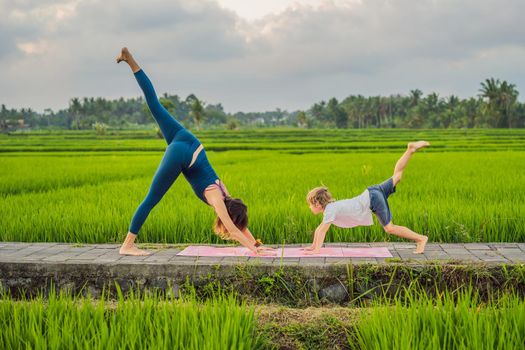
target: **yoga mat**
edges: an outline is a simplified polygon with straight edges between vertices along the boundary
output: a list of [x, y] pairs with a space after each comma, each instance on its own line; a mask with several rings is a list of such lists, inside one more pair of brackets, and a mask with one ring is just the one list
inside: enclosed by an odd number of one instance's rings
[[344, 247], [327, 247], [321, 248], [320, 253], [312, 255], [308, 255], [298, 247], [275, 248], [276, 255], [272, 256], [265, 256], [257, 255], [253, 253], [245, 247], [226, 247], [204, 246], [189, 246], [176, 255], [181, 256], [221, 257], [248, 256], [257, 256], [263, 258], [273, 258], [277, 257], [292, 258], [301, 257], [299, 258], [318, 257], [392, 257], [392, 256], [387, 247], [354, 248]]

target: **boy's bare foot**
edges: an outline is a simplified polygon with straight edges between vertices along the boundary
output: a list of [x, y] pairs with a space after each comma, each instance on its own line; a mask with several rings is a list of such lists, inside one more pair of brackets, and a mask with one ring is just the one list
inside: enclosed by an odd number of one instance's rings
[[144, 250], [139, 249], [134, 245], [128, 246], [124, 246], [124, 245], [120, 247], [119, 253], [122, 255], [142, 256], [146, 256], [151, 255], [151, 253]]
[[127, 47], [123, 47], [119, 55], [116, 60], [118, 64], [119, 63], [122, 61], [124, 61], [128, 62], [128, 60], [131, 56]]
[[414, 254], [420, 254], [424, 252], [425, 247], [428, 240], [428, 238], [427, 236], [423, 236], [424, 238], [420, 241], [416, 243], [416, 249], [414, 252]]
[[408, 143], [408, 149], [409, 149], [413, 152], [414, 152], [421, 148], [426, 147], [430, 145], [430, 143], [426, 141], [420, 141], [416, 142], [412, 142]]

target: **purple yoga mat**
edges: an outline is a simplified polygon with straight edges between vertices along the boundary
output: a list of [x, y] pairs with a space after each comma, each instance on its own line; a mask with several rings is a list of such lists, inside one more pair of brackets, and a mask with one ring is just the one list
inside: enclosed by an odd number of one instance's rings
[[[307, 255], [304, 251], [299, 248], [276, 248], [276, 256], [260, 256], [261, 258], [266, 257], [282, 257], [286, 258], [299, 257], [303, 258], [312, 257], [392, 257], [392, 256], [387, 247], [356, 248], [342, 247], [325, 247], [321, 249], [320, 253], [313, 255]], [[226, 247], [204, 246], [189, 246], [177, 254], [179, 256], [225, 257], [242, 256], [257, 256], [246, 248], [242, 247]]]

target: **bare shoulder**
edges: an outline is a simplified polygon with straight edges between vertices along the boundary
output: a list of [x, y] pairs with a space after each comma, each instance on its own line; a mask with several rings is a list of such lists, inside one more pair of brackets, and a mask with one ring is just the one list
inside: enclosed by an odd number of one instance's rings
[[224, 201], [222, 193], [220, 189], [214, 186], [214, 187], [205, 190], [204, 195], [206, 199], [209, 204], [214, 206], [219, 202], [224, 203]]

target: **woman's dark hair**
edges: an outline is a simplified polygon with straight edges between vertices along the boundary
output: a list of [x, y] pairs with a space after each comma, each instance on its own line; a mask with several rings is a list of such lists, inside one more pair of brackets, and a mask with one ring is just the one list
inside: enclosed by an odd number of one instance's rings
[[[242, 231], [248, 226], [248, 222], [247, 207], [241, 199], [237, 198], [225, 197], [224, 202], [226, 207], [229, 215], [235, 225], [238, 229]], [[231, 239], [230, 234], [218, 216], [215, 221], [214, 228], [214, 232], [219, 235], [223, 239]]]

